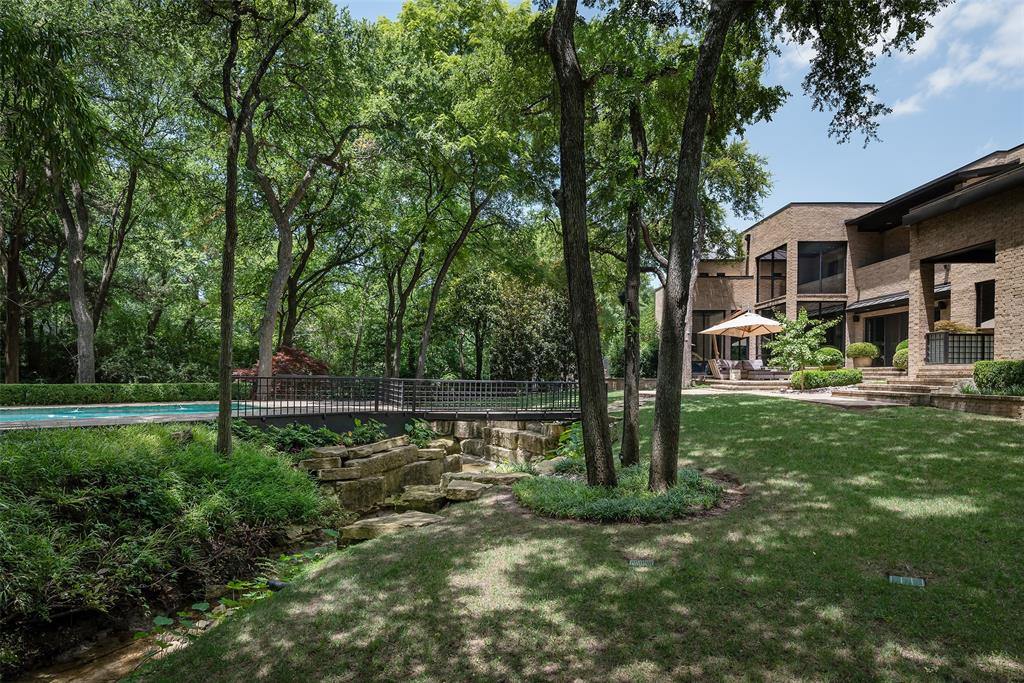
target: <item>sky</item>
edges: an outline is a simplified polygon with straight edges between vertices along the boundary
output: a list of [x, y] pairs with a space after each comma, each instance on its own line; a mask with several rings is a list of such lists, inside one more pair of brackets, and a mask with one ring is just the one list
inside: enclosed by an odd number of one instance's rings
[[[773, 58], [765, 80], [782, 85], [793, 94], [771, 121], [758, 123], [745, 133], [753, 151], [766, 157], [773, 181], [773, 190], [761, 207], [764, 216], [793, 201], [884, 201], [995, 150], [1005, 149], [1024, 143], [1024, 0], [959, 0], [932, 18], [932, 27], [917, 44], [914, 53], [880, 56], [871, 80], [878, 88], [878, 99], [894, 110], [880, 121], [879, 139], [864, 146], [862, 137], [840, 145], [826, 135], [831, 115], [813, 110], [800, 85], [812, 53], [806, 46], [785, 45], [781, 57]], [[334, 0], [339, 5], [347, 5], [355, 18], [396, 17], [402, 0]], [[731, 227], [742, 230], [754, 221], [731, 217]]]

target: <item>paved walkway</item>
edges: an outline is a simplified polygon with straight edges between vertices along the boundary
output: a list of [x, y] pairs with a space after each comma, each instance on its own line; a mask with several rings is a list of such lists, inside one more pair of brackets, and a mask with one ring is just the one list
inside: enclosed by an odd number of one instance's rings
[[723, 390], [706, 387], [695, 387], [685, 391], [683, 395], [718, 395], [745, 394], [796, 400], [847, 409], [872, 409], [901, 406], [906, 406], [899, 403], [832, 396], [830, 391], [822, 392], [776, 391], [753, 389], [746, 390], [736, 389]]

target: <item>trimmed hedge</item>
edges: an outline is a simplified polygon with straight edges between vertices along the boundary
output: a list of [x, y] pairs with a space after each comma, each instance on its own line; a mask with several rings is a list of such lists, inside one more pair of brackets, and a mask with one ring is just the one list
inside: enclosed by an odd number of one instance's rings
[[860, 383], [864, 377], [862, 371], [857, 369], [839, 369], [835, 370], [808, 370], [795, 372], [791, 377], [790, 383], [792, 388], [814, 389], [855, 384]]
[[848, 345], [846, 353], [847, 357], [852, 358], [865, 357], [873, 359], [878, 358], [880, 354], [878, 347], [874, 344], [869, 342], [856, 342]]
[[841, 367], [844, 363], [845, 359], [843, 353], [838, 349], [826, 346], [821, 348], [817, 353], [817, 361], [819, 365], [824, 366]]
[[904, 340], [899, 342], [895, 349], [896, 351], [905, 350], [909, 350], [909, 340]]
[[205, 383], [104, 384], [0, 384], [0, 405], [7, 406], [57, 405], [81, 404], [208, 401], [218, 400], [217, 383]]
[[976, 362], [974, 366], [974, 381], [980, 393], [987, 393], [1004, 392], [1013, 388], [1024, 386], [1024, 360], [989, 360]]
[[906, 348], [898, 348], [893, 356], [892, 365], [895, 369], [905, 370], [908, 368], [909, 360], [909, 350]]

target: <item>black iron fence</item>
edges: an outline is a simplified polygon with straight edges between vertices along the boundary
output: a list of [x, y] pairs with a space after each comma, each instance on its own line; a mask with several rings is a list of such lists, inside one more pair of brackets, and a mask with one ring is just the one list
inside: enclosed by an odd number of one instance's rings
[[577, 382], [535, 382], [492, 380], [444, 380], [366, 377], [306, 376], [239, 377], [234, 378], [235, 414], [240, 417], [267, 417], [341, 414], [399, 414], [434, 419], [454, 419], [486, 416], [497, 419], [567, 419], [577, 417], [580, 411], [579, 391]]
[[971, 364], [980, 360], [992, 360], [994, 348], [993, 342], [994, 338], [992, 334], [944, 332], [926, 333], [926, 363], [933, 364]]

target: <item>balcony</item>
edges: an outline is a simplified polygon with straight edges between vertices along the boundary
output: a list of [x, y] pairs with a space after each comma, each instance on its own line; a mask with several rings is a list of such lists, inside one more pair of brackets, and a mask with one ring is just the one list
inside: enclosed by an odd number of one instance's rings
[[992, 360], [994, 355], [994, 338], [992, 334], [947, 332], [946, 331], [926, 333], [926, 356], [925, 363], [930, 364], [971, 364], [983, 360]]

